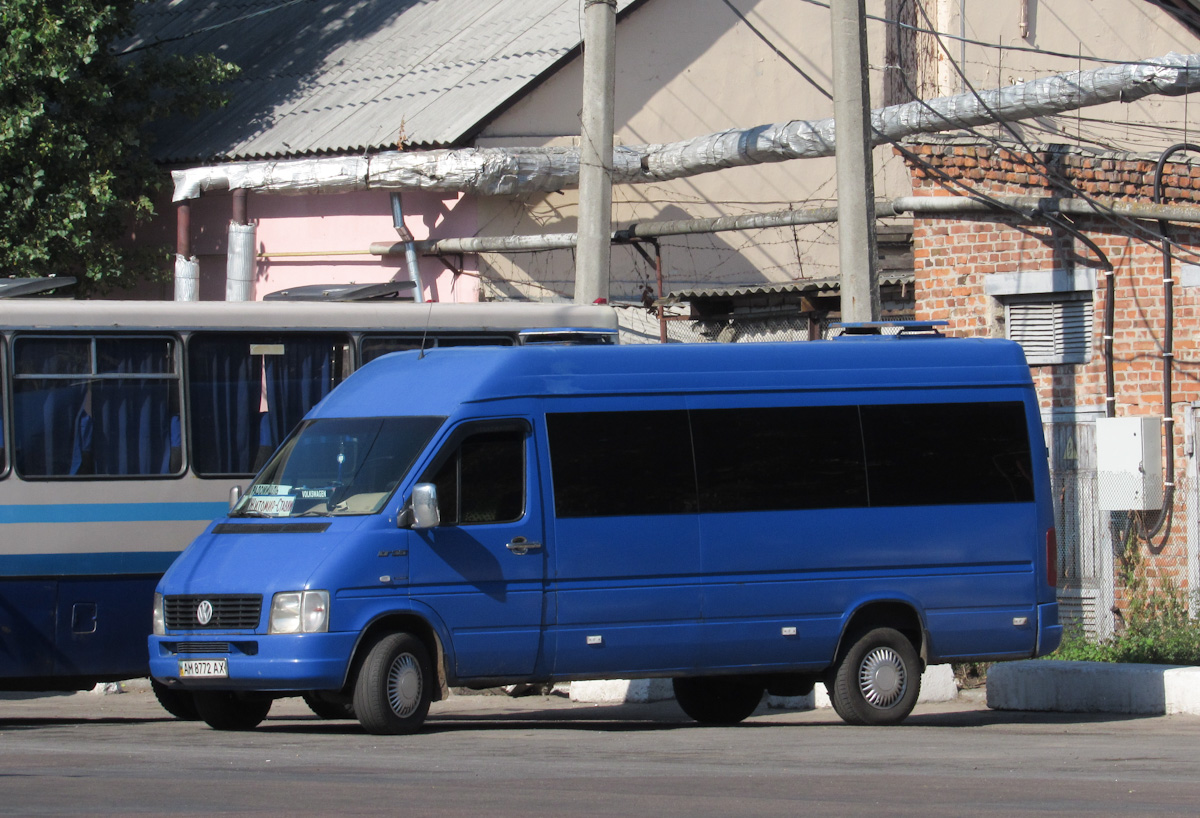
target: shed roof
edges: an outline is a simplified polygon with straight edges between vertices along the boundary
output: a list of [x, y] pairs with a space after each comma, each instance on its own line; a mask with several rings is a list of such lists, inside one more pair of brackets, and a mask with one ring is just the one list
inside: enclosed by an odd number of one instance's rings
[[[138, 7], [135, 36], [118, 46], [121, 51], [153, 49], [161, 53], [191, 54], [212, 53], [241, 67], [241, 75], [230, 84], [230, 105], [181, 126], [163, 128], [154, 152], [160, 161], [176, 162], [293, 157], [325, 153], [355, 153], [404, 145], [421, 148], [457, 146], [470, 139], [489, 119], [579, 51], [582, 28], [580, 0], [322, 0], [154, 0]], [[618, 13], [625, 13], [647, 0], [618, 0]]]
[[[692, 289], [673, 291], [664, 299], [664, 303], [691, 302], [713, 299], [726, 299], [765, 295], [806, 295], [839, 293], [841, 288], [841, 277], [828, 277], [771, 284], [755, 284], [738, 287], [723, 287]], [[878, 280], [879, 286], [911, 285], [915, 279], [913, 272], [880, 273]]]

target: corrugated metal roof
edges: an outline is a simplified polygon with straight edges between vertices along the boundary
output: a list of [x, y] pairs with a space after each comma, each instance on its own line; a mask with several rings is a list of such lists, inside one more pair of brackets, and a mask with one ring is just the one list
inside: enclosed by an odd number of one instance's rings
[[[667, 299], [676, 302], [767, 295], [830, 293], [840, 292], [841, 281], [838, 276], [776, 284], [763, 284], [732, 288], [713, 288], [673, 291], [668, 294]], [[884, 286], [904, 284], [911, 284], [915, 281], [913, 273], [881, 273], [878, 278], [879, 285]]]
[[[154, 153], [163, 162], [180, 162], [301, 156], [316, 153], [349, 153], [395, 147], [402, 134], [406, 145], [424, 148], [464, 144], [493, 113], [503, 108], [580, 45], [582, 28], [580, 0], [323, 0], [156, 0], [138, 8], [137, 35], [121, 45], [119, 50], [152, 48], [155, 53], [212, 53], [241, 67], [243, 73], [230, 85], [230, 105], [193, 121], [172, 124], [161, 132]], [[619, 13], [646, 0], [618, 0]]]

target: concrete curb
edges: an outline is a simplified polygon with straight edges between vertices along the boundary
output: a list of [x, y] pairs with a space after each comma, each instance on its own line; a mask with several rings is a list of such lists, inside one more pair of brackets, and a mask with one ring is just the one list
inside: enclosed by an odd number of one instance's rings
[[[598, 703], [642, 703], [673, 699], [670, 679], [640, 679], [636, 680], [615, 680], [572, 682], [570, 686], [570, 699], [575, 702]], [[951, 665], [937, 665], [928, 667], [922, 677], [922, 688], [918, 701], [922, 703], [951, 701], [959, 696]], [[767, 696], [767, 704], [771, 709], [806, 710], [829, 707], [831, 703], [824, 685], [819, 682], [808, 696], [786, 697]]]
[[989, 670], [987, 680], [987, 704], [991, 709], [1092, 713], [1165, 714], [1200, 714], [1200, 667], [1035, 660], [995, 664]]

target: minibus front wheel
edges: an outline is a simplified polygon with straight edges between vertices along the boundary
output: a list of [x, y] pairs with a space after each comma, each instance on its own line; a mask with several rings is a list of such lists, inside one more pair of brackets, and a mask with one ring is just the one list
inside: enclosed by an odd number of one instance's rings
[[252, 730], [265, 719], [273, 703], [271, 698], [259, 697], [232, 691], [197, 691], [192, 694], [199, 717], [215, 730], [230, 731], [241, 731]]
[[421, 640], [409, 633], [392, 633], [382, 637], [371, 647], [360, 669], [353, 696], [353, 710], [365, 731], [378, 735], [410, 734], [420, 729], [428, 712], [436, 680], [429, 653]]
[[702, 724], [725, 725], [737, 724], [751, 715], [757, 708], [763, 697], [765, 687], [753, 680], [735, 676], [713, 677], [680, 677], [672, 679], [676, 701], [687, 716]]
[[912, 712], [919, 695], [922, 671], [920, 658], [910, 640], [894, 628], [879, 627], [862, 633], [854, 639], [831, 675], [828, 686], [831, 702], [836, 712], [845, 722], [855, 725], [892, 725], [900, 723]]

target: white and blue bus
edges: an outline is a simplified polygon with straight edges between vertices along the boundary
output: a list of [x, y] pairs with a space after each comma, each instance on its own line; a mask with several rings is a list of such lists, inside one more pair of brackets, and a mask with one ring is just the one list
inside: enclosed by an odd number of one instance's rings
[[91, 301], [37, 298], [0, 301], [0, 690], [69, 690], [148, 675], [146, 644], [153, 587], [178, 554], [213, 519], [227, 513], [232, 488], [246, 482], [304, 415], [357, 367], [386, 353], [413, 348], [557, 342], [581, 338], [600, 343], [616, 342], [616, 320], [612, 308], [541, 304], [419, 304], [391, 301], [349, 303], [293, 302], [200, 303]]

